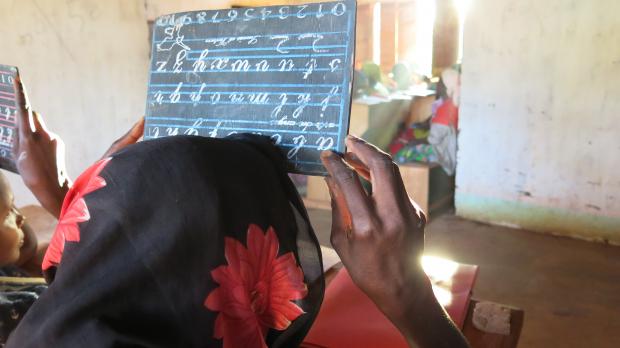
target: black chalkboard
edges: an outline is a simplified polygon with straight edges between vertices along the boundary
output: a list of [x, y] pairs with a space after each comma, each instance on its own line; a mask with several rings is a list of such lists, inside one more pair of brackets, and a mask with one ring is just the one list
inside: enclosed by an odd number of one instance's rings
[[291, 172], [324, 176], [325, 170], [320, 161], [320, 151], [328, 149], [345, 152], [344, 140], [348, 131], [351, 100], [351, 88], [355, 34], [356, 2], [351, 0], [313, 4], [188, 12], [162, 16], [155, 22], [153, 31], [152, 56], [146, 113], [145, 139], [185, 134], [213, 137], [222, 137], [237, 133], [254, 133], [271, 137], [289, 159]]
[[15, 162], [13, 155], [13, 139], [17, 129], [16, 118], [16, 99], [14, 86], [14, 82], [17, 75], [17, 68], [0, 64], [0, 168], [2, 168], [17, 173]]

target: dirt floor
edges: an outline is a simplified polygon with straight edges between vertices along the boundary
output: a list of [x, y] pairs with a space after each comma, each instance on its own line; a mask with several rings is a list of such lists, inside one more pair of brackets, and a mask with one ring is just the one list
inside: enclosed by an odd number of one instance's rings
[[[620, 347], [620, 247], [616, 247], [478, 223], [446, 214], [434, 219], [427, 228], [426, 247], [427, 253], [448, 258], [463, 263], [480, 265], [479, 277], [473, 292], [476, 298], [515, 306], [525, 310], [525, 322], [519, 346], [548, 348], [557, 347], [584, 347], [589, 348]], [[315, 229], [322, 244], [329, 245], [331, 216], [328, 210], [309, 209], [310, 215]]]

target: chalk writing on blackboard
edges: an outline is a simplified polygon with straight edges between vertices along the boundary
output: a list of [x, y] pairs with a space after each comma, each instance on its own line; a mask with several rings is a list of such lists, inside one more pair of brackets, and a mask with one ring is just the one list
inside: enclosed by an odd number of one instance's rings
[[290, 161], [291, 171], [308, 174], [326, 174], [319, 157], [322, 150], [344, 151], [344, 139], [348, 131], [355, 36], [355, 1], [345, 1], [299, 5], [188, 12], [168, 15], [158, 18], [154, 26], [146, 116], [145, 139], [184, 134], [214, 137], [223, 137], [237, 133], [254, 133], [271, 137]]
[[17, 110], [14, 82], [17, 75], [17, 68], [10, 66], [0, 65], [0, 168], [2, 168], [17, 173], [12, 151], [14, 138], [17, 130], [16, 117]]

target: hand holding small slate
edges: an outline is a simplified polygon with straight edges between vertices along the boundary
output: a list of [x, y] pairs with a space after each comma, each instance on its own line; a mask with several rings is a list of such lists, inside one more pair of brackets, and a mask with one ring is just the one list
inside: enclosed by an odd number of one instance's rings
[[21, 78], [17, 76], [14, 83], [16, 92], [17, 110], [17, 120], [18, 130], [14, 141], [13, 150], [17, 169], [25, 184], [29, 188], [45, 209], [55, 216], [59, 216], [63, 200], [71, 184], [66, 172], [64, 158], [65, 147], [63, 141], [55, 134], [47, 130], [42, 118], [38, 113], [31, 110]]

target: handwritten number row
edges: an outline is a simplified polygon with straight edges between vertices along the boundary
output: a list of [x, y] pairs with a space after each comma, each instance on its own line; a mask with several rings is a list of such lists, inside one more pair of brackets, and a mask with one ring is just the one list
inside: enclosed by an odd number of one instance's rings
[[276, 10], [268, 8], [262, 8], [259, 10], [255, 8], [250, 8], [243, 10], [232, 9], [227, 11], [211, 11], [211, 14], [205, 11], [178, 16], [172, 15], [168, 15], [158, 18], [157, 22], [157, 26], [185, 25], [211, 23], [220, 23], [233, 22], [236, 20], [248, 21], [259, 20], [264, 21], [271, 18], [284, 20], [291, 17], [299, 19], [303, 19], [309, 17], [321, 18], [327, 15], [331, 15], [339, 17], [345, 14], [347, 9], [345, 4], [341, 2], [335, 4], [330, 8], [322, 4], [318, 4], [318, 9], [314, 12], [308, 9], [308, 5], [290, 6], [285, 6], [281, 7]]

